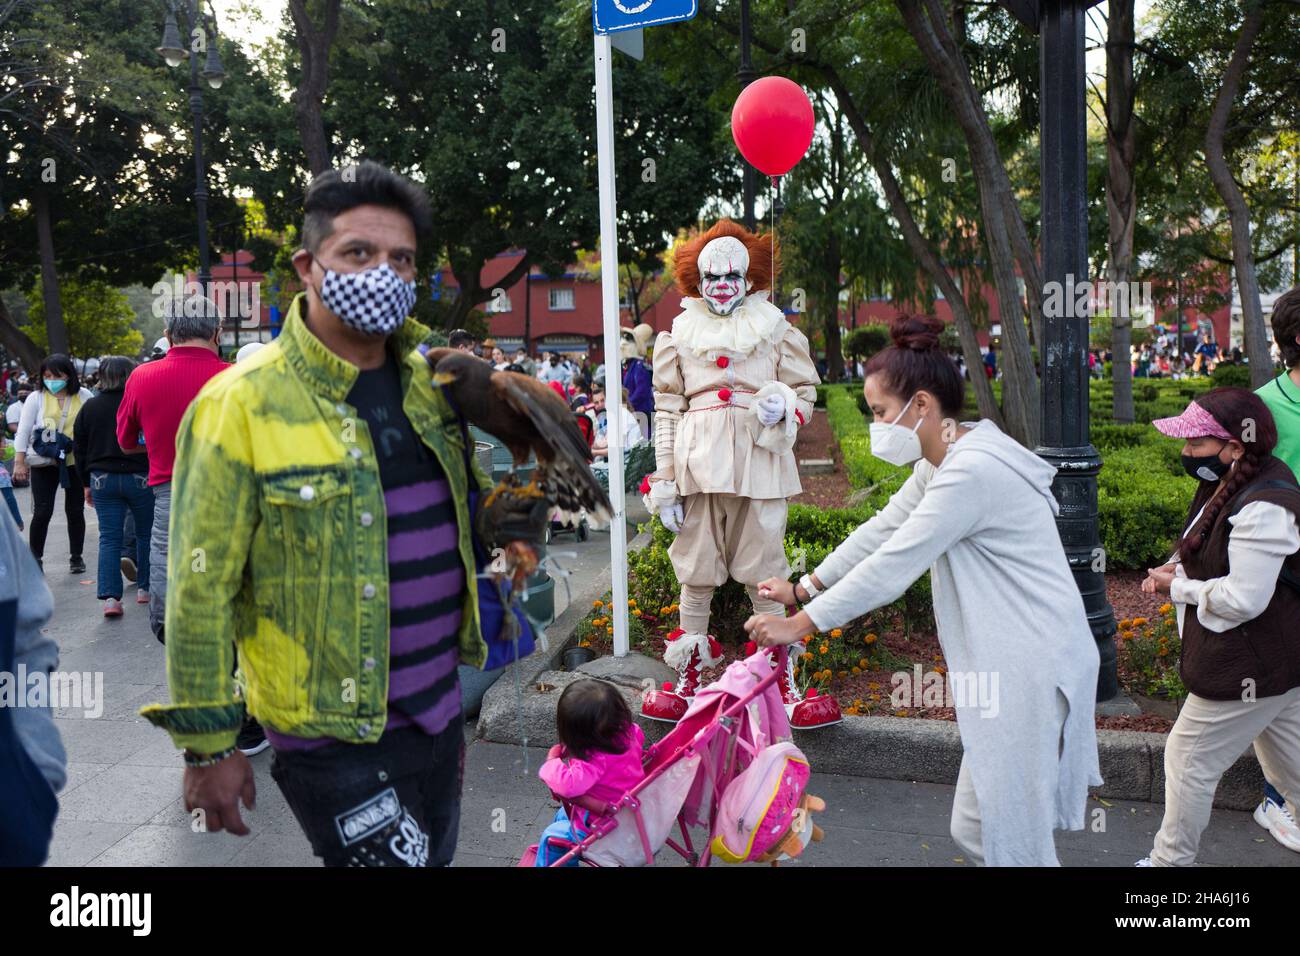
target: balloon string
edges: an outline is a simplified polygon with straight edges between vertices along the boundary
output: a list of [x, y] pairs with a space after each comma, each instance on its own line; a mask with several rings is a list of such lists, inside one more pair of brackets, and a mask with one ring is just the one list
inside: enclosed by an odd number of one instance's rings
[[779, 305], [779, 299], [775, 255], [776, 242], [775, 211], [775, 201], [777, 177], [773, 175], [770, 179], [769, 192], [769, 210], [771, 225], [770, 230], [771, 234], [770, 240], [772, 283], [772, 294], [773, 304]]

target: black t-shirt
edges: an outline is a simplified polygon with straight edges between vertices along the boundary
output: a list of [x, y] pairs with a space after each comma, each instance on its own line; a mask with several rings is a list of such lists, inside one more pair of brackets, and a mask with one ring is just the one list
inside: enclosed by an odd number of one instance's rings
[[402, 407], [402, 392], [399, 366], [391, 353], [386, 353], [385, 365], [373, 370], [361, 370], [346, 400], [354, 406], [369, 428], [377, 459], [383, 488], [390, 489], [415, 482], [444, 477], [437, 459], [418, 437]]

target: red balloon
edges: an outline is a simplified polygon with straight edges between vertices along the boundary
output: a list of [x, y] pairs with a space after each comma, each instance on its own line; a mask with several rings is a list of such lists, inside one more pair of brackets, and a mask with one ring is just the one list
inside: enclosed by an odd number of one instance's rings
[[812, 105], [802, 87], [785, 77], [769, 76], [755, 80], [742, 90], [733, 107], [731, 125], [734, 141], [745, 159], [760, 171], [770, 176], [784, 175], [802, 159], [811, 144], [814, 127], [814, 115]]

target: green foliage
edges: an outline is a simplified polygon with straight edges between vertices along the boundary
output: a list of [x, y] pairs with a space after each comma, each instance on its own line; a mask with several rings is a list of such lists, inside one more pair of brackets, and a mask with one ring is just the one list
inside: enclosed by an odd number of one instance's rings
[[910, 470], [885, 463], [871, 454], [868, 427], [858, 403], [849, 390], [831, 391], [827, 397], [827, 411], [828, 421], [840, 445], [848, 478], [855, 489], [869, 489], [867, 501], [877, 502], [877, 507], [903, 485]]
[[[112, 354], [119, 354], [133, 357], [138, 354], [143, 343], [142, 334], [133, 326], [136, 316], [125, 294], [102, 280], [67, 279], [62, 283], [61, 300], [71, 353], [75, 356], [86, 358]], [[44, 352], [49, 350], [41, 286], [37, 281], [28, 295], [30, 325], [25, 330]]]
[[1243, 364], [1221, 363], [1215, 367], [1210, 377], [1213, 388], [1229, 386], [1245, 388], [1251, 388], [1251, 375], [1249, 366]]
[[888, 346], [890, 342], [889, 330], [885, 325], [863, 325], [854, 329], [845, 336], [844, 343], [844, 353], [854, 359], [867, 360]]
[[1160, 610], [1158, 617], [1152, 619], [1140, 618], [1119, 620], [1118, 651], [1120, 668], [1130, 689], [1149, 696], [1162, 697], [1178, 703], [1188, 695], [1178, 671], [1181, 643], [1177, 626], [1176, 609], [1167, 602]]

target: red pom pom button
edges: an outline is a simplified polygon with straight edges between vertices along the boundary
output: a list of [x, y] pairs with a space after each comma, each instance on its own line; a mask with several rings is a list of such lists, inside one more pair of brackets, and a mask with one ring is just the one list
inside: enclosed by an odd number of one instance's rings
[[805, 695], [807, 699], [813, 699], [818, 696], [818, 692], [816, 688], [809, 688]]
[[649, 474], [643, 477], [640, 485], [639, 490], [642, 495], [648, 494], [650, 491], [650, 485]]
[[719, 390], [718, 395], [719, 399], [724, 402], [729, 402], [732, 395], [731, 389], [724, 388]]
[[673, 683], [669, 681], [665, 681], [662, 686], [663, 691], [672, 691], [674, 687]]
[[729, 358], [726, 356], [720, 356], [716, 359], [716, 363], [719, 368], [727, 368], [729, 364]]

